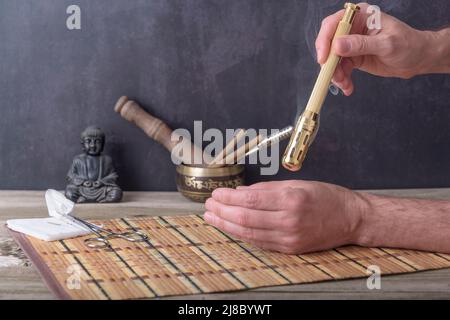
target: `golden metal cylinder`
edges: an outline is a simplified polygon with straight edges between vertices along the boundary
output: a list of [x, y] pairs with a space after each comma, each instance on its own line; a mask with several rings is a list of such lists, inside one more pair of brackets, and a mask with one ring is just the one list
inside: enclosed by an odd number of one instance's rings
[[306, 155], [307, 151], [315, 136], [316, 132], [318, 128], [319, 114], [309, 111], [305, 111], [300, 117], [298, 121], [295, 129], [290, 141], [283, 158], [283, 166], [287, 169], [291, 171], [298, 171], [301, 167]]

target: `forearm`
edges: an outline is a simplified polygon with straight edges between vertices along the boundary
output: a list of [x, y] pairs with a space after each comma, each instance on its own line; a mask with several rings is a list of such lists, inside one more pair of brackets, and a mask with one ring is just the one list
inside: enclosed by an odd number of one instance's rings
[[419, 73], [423, 74], [436, 73], [450, 73], [450, 28], [446, 28], [439, 31], [423, 31], [424, 36], [426, 39], [425, 44], [427, 45], [424, 49], [427, 53], [427, 59], [426, 63], [422, 69]]
[[357, 244], [365, 246], [378, 247], [392, 247], [403, 248], [450, 253], [450, 201], [416, 199], [398, 198], [377, 196], [367, 193], [359, 193], [363, 203], [360, 207], [361, 213], [361, 221], [357, 237]]

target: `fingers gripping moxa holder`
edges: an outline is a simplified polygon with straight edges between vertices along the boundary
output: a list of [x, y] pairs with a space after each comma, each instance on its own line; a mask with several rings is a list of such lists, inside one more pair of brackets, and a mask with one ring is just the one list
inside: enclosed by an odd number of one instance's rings
[[[282, 161], [282, 165], [287, 169], [291, 171], [298, 171], [301, 167], [309, 147], [313, 141], [319, 126], [320, 111], [326, 97], [331, 80], [338, 64], [341, 58], [334, 51], [331, 46], [330, 53], [326, 62], [321, 69], [306, 107], [304, 111], [298, 119], [289, 143], [285, 151]], [[337, 37], [349, 34], [356, 14], [360, 10], [358, 6], [352, 3], [346, 3], [344, 7], [345, 11], [342, 19], [339, 23], [333, 38], [333, 42]]]

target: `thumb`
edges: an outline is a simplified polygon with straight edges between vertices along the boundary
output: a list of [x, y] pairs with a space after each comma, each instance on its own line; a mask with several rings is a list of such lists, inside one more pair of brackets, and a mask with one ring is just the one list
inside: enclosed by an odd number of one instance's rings
[[361, 35], [353, 34], [355, 35], [342, 36], [337, 38], [334, 42], [333, 47], [337, 55], [345, 57], [351, 57], [365, 55], [378, 55], [380, 52], [379, 39], [375, 36], [371, 36]]

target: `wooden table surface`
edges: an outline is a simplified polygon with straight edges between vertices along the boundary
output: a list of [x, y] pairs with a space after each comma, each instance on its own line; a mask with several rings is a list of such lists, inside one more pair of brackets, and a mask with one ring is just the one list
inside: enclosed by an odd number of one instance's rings
[[[394, 299], [450, 299], [450, 269], [439, 270], [381, 277], [381, 290], [369, 290], [366, 286], [366, 279], [358, 279], [286, 286], [270, 287], [238, 292], [187, 296], [191, 299]], [[43, 191], [0, 191], [0, 299], [54, 299], [53, 295], [47, 288], [30, 262], [8, 234], [5, 225], [6, 220], [16, 218], [27, 218], [44, 217], [48, 214], [45, 204]], [[87, 204], [77, 206], [77, 213], [84, 218], [108, 218], [137, 215], [180, 215], [194, 213], [201, 213], [205, 210], [203, 205], [186, 200], [176, 192], [126, 192], [123, 203], [115, 204], [107, 204], [97, 205]], [[407, 190], [382, 190], [370, 191], [371, 193], [395, 196], [450, 200], [450, 189], [409, 189]], [[185, 297], [170, 297], [167, 299], [185, 299]]]

